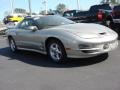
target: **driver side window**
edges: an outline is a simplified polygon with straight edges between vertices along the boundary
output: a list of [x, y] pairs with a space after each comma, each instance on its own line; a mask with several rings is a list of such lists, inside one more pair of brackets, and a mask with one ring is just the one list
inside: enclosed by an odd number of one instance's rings
[[36, 26], [37, 27], [34, 22], [33, 20], [23, 20], [25, 21], [21, 22], [18, 28], [22, 29], [29, 30], [28, 27], [31, 26]]

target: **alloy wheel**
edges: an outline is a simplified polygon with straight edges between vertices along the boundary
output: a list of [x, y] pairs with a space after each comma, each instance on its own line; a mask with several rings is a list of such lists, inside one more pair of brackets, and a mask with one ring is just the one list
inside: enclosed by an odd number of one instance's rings
[[54, 59], [57, 63], [62, 57], [62, 52], [58, 44], [56, 43], [54, 43], [50, 45], [50, 54], [53, 60]]
[[60, 63], [61, 63], [67, 59], [67, 56], [63, 45], [60, 41], [56, 40], [51, 40], [53, 41], [50, 41], [47, 47], [47, 51], [48, 55], [51, 59], [52, 60], [55, 62]]
[[16, 50], [16, 46], [15, 42], [12, 38], [10, 39], [9, 40], [9, 45], [12, 52], [15, 52]]

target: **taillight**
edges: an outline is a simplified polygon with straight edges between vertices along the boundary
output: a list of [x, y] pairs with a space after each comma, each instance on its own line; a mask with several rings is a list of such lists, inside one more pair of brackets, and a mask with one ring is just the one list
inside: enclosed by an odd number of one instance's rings
[[103, 20], [103, 12], [101, 11], [99, 11], [97, 15], [98, 20], [101, 21]]

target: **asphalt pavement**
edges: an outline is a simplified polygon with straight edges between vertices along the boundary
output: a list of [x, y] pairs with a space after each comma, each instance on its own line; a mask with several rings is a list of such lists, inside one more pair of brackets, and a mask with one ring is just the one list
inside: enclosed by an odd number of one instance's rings
[[7, 29], [7, 28], [4, 24], [0, 22], [0, 31]]
[[26, 51], [21, 51], [17, 53], [12, 53], [9, 49], [6, 41], [6, 37], [4, 37], [0, 36], [0, 90], [120, 90], [120, 44], [117, 49], [113, 51], [108, 54], [100, 55], [92, 58], [84, 59], [67, 59], [69, 60], [62, 64], [57, 64], [50, 61], [48, 57], [44, 55], [38, 53]]

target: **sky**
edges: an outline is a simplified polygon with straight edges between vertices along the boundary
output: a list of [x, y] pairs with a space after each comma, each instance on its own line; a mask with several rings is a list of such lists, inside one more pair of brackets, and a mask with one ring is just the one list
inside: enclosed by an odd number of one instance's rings
[[[62, 3], [66, 5], [68, 7], [66, 8], [73, 9], [77, 9], [77, 0], [47, 0], [47, 5], [48, 9], [50, 9], [55, 10], [57, 5], [60, 3]], [[3, 14], [7, 11], [10, 11], [11, 9], [10, 0], [0, 0], [0, 20], [2, 20], [4, 18], [5, 14]], [[31, 0], [31, 4], [32, 12], [38, 13], [41, 11], [39, 10], [44, 10], [45, 8], [43, 4], [42, 5], [43, 0]], [[101, 0], [80, 0], [80, 9], [83, 10], [87, 10], [91, 7], [90, 6], [97, 4], [99, 4]], [[29, 9], [28, 4], [28, 0], [14, 0], [14, 8], [22, 8], [27, 10], [28, 11], [29, 10], [28, 7]]]

